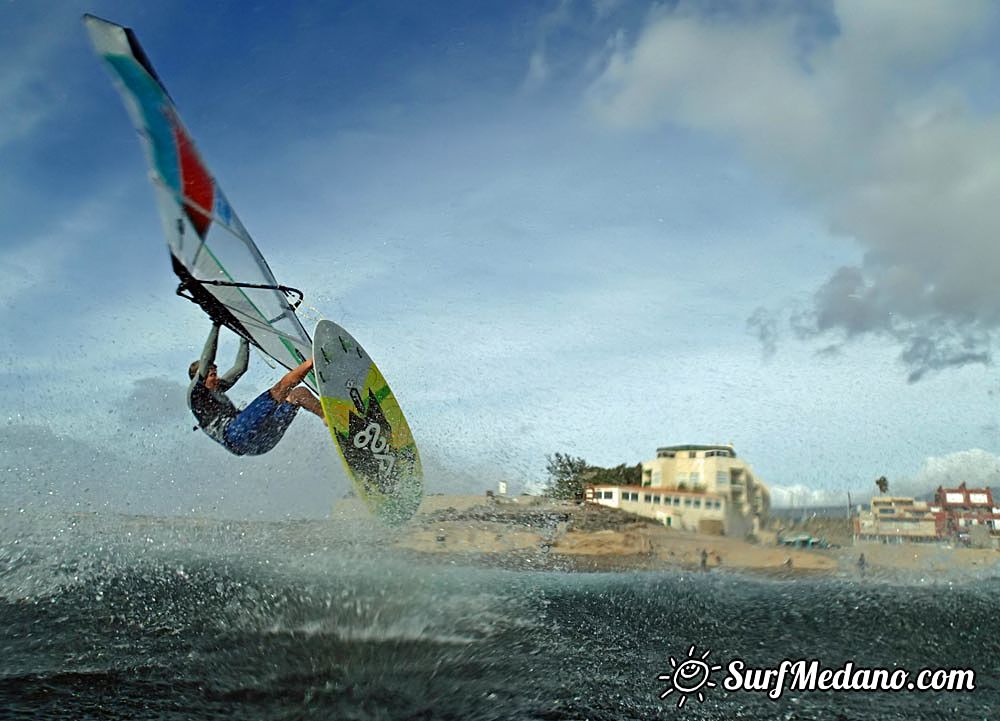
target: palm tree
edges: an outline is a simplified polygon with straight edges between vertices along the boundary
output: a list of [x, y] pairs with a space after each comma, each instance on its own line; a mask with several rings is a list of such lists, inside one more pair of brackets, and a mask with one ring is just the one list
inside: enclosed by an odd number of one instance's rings
[[885, 476], [880, 476], [875, 482], [876, 485], [881, 493], [884, 495], [888, 492], [889, 486], [888, 481]]

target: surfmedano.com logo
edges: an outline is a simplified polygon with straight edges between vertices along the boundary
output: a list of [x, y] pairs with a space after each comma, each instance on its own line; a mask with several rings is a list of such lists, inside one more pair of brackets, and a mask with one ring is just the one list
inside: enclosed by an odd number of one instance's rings
[[[782, 660], [777, 667], [752, 668], [743, 659], [735, 658], [725, 666], [726, 674], [721, 684], [725, 691], [763, 693], [771, 700], [779, 700], [786, 690], [797, 692], [826, 691], [884, 691], [912, 692], [973, 691], [975, 687], [975, 671], [971, 669], [922, 669], [915, 673], [902, 668], [893, 669], [860, 667], [849, 661], [841, 666], [832, 668], [824, 667], [818, 659]], [[705, 690], [718, 687], [711, 675], [724, 667], [709, 663], [710, 650], [699, 653], [693, 644], [679, 663], [669, 656], [670, 672], [658, 674], [657, 679], [669, 684], [658, 696], [664, 700], [672, 696], [677, 699], [677, 708], [682, 708], [690, 697], [694, 696], [701, 704], [705, 699]]]
[[721, 670], [721, 665], [710, 665], [707, 660], [711, 650], [705, 651], [701, 656], [697, 656], [696, 648], [693, 644], [688, 651], [687, 657], [679, 665], [673, 657], [669, 657], [669, 662], [672, 668], [672, 672], [659, 675], [657, 680], [670, 682], [670, 686], [660, 694], [660, 698], [664, 699], [676, 692], [678, 697], [677, 708], [682, 708], [690, 695], [695, 695], [700, 703], [704, 701], [703, 688], [714, 688], [717, 684], [711, 680], [711, 674], [715, 671]]

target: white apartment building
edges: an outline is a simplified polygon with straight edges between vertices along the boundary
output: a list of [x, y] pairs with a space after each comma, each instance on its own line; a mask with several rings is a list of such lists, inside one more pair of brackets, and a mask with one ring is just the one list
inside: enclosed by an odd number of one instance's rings
[[655, 459], [642, 463], [642, 482], [640, 486], [589, 485], [585, 490], [586, 500], [656, 519], [668, 526], [686, 530], [740, 536], [757, 532], [770, 510], [770, 495], [766, 485], [755, 476], [750, 465], [737, 457], [732, 445], [679, 445], [659, 448]]

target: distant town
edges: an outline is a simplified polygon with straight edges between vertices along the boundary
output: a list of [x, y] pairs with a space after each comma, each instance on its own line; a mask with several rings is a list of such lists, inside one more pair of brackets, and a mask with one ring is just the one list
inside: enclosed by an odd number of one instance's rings
[[[582, 483], [583, 500], [658, 521], [667, 527], [711, 535], [722, 535], [740, 538], [767, 536], [772, 514], [769, 488], [754, 473], [749, 463], [738, 457], [732, 445], [677, 445], [658, 448], [655, 459], [642, 462], [639, 483]], [[931, 501], [888, 494], [888, 483], [881, 477], [877, 482], [881, 495], [875, 495], [867, 508], [845, 503], [842, 517], [850, 519], [854, 540], [860, 542], [901, 543], [947, 543], [967, 546], [1000, 548], [1000, 508], [996, 507], [990, 488], [968, 488], [964, 482], [955, 488], [938, 487]], [[802, 546], [822, 542], [801, 534], [792, 541]], [[775, 538], [779, 542], [788, 542], [788, 538]]]

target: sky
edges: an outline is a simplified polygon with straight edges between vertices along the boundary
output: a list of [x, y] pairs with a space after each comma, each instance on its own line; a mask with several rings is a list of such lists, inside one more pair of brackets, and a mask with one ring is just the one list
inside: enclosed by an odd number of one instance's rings
[[[604, 467], [650, 460], [661, 445], [729, 442], [771, 489], [776, 504], [839, 503], [869, 495], [882, 474], [894, 492], [924, 493], [940, 484], [996, 483], [1000, 469], [1000, 388], [992, 352], [1000, 321], [1000, 54], [1000, 10], [993, 3], [751, 0], [371, 3], [13, 2], [0, 6], [0, 281], [0, 506], [263, 518], [322, 517], [350, 487], [324, 427], [300, 417], [277, 449], [260, 458], [235, 458], [198, 432], [185, 404], [186, 365], [198, 356], [209, 326], [197, 307], [177, 298], [142, 149], [108, 75], [90, 48], [79, 17], [86, 11], [134, 29], [217, 180], [281, 282], [304, 290], [306, 327], [325, 316], [346, 327], [376, 359], [406, 413], [424, 460], [427, 492], [481, 493], [506, 479], [514, 493], [544, 486], [546, 456], [561, 451]], [[229, 395], [245, 404], [280, 375], [254, 355], [250, 372]], [[230, 335], [219, 350], [222, 369], [237, 347]]]

